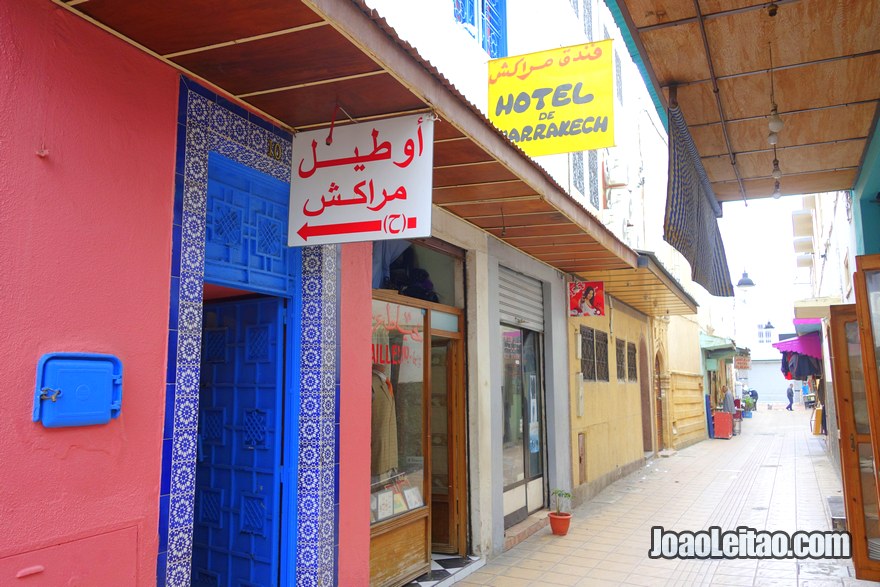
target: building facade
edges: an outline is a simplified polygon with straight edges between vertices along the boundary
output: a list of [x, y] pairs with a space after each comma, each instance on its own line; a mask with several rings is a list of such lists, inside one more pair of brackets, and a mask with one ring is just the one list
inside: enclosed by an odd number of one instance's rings
[[[401, 585], [431, 569], [431, 554], [494, 556], [534, 529], [552, 488], [572, 488], [581, 500], [643, 463], [646, 455], [706, 438], [699, 333], [711, 319], [709, 295], [692, 283], [684, 258], [663, 243], [658, 229], [666, 180], [663, 162], [626, 153], [664, 151], [666, 133], [621, 43], [615, 53], [615, 99], [622, 112], [617, 148], [530, 160], [508, 142], [479, 112], [485, 102], [485, 59], [544, 47], [549, 39], [575, 44], [622, 36], [603, 4], [558, 2], [540, 16], [552, 25], [537, 39], [527, 3], [426, 4], [425, 14], [438, 14], [436, 31], [414, 49], [405, 43], [416, 35], [402, 24], [409, 12], [344, 0], [268, 3], [264, 14], [236, 7], [238, 18], [221, 19], [195, 1], [156, 11], [148, 20], [132, 5], [118, 11], [87, 3], [64, 5], [46, 0], [0, 8], [1, 73], [11, 81], [2, 95], [3, 217], [23, 230], [5, 239], [3, 307], [14, 308], [3, 334], [9, 342], [10, 383], [8, 423], [0, 434], [5, 466], [0, 495], [12, 514], [3, 518], [0, 565], [4, 577], [42, 566], [46, 580], [74, 576], [93, 584]], [[291, 206], [305, 206], [290, 184], [304, 156], [293, 151], [294, 133], [326, 128], [330, 142], [335, 124], [366, 123], [413, 113], [434, 119], [431, 237], [291, 247]], [[40, 417], [49, 401], [63, 407], [86, 388], [51, 399], [51, 385], [34, 385], [55, 373], [41, 366], [70, 360], [120, 363], [122, 400], [108, 423], [56, 428]], [[588, 318], [571, 314], [570, 285], [593, 280], [606, 284], [606, 313]], [[460, 51], [480, 58], [470, 70], [440, 55], [445, 31], [466, 40]], [[32, 499], [50, 485], [49, 505]]]

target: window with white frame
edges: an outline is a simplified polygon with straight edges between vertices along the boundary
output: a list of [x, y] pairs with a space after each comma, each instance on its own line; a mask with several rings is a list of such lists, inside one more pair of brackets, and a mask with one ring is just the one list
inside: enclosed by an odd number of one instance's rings
[[570, 153], [571, 163], [572, 182], [575, 188], [583, 195], [585, 195], [585, 176], [583, 151]]
[[503, 57], [507, 55], [507, 39], [506, 0], [453, 0], [453, 9], [456, 20], [464, 26], [472, 36], [480, 42], [483, 48], [491, 58]]
[[594, 40], [593, 31], [593, 0], [584, 0], [583, 17], [583, 21], [584, 29], [588, 42], [592, 42]]
[[592, 206], [597, 209], [600, 208], [599, 185], [599, 173], [598, 156], [596, 150], [588, 151], [588, 180], [589, 184], [588, 188], [589, 194], [589, 200]]
[[622, 105], [623, 101], [622, 70], [622, 62], [619, 54], [615, 50], [614, 55], [615, 81], [616, 85], [616, 93], [618, 100]]

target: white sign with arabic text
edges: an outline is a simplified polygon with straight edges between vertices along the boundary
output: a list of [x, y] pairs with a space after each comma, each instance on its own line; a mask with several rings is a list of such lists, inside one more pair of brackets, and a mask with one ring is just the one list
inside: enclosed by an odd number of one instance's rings
[[299, 133], [293, 138], [293, 150], [288, 245], [294, 246], [423, 237], [431, 235], [433, 140], [433, 117], [423, 114], [335, 127], [332, 131], [326, 129]]

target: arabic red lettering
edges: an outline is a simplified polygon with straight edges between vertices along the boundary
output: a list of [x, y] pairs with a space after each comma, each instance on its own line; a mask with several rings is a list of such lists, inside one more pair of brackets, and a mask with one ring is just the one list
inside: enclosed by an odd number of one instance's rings
[[372, 211], [377, 211], [384, 207], [388, 201], [398, 199], [405, 200], [407, 196], [405, 186], [401, 186], [393, 193], [388, 195], [387, 190], [382, 190], [383, 200], [376, 206], [372, 206], [372, 202], [367, 208]]
[[524, 74], [527, 67], [526, 59], [522, 57], [516, 61], [512, 70], [509, 69], [507, 61], [503, 62], [497, 75], [493, 78], [490, 77], [490, 84], [494, 84], [502, 77], [511, 77], [516, 76], [518, 71], [521, 69]]
[[[325, 209], [332, 206], [336, 206], [358, 204], [365, 204], [367, 201], [367, 197], [359, 188], [367, 182], [362, 182], [354, 187], [354, 191], [360, 197], [355, 197], [344, 199], [341, 194], [337, 193], [328, 200], [324, 194], [320, 197], [321, 205], [320, 210], [308, 210], [309, 200], [307, 199], [303, 207], [303, 214], [311, 217], [318, 216], [323, 213]], [[335, 182], [331, 182], [327, 192], [331, 193], [338, 192], [339, 187]], [[372, 180], [370, 186], [372, 196]]]
[[355, 170], [360, 171], [365, 169], [364, 164], [370, 162], [391, 159], [391, 145], [389, 141], [378, 142], [379, 131], [374, 128], [371, 133], [373, 144], [373, 150], [369, 153], [365, 155], [360, 155], [358, 147], [355, 147], [353, 157], [345, 157], [323, 161], [317, 160], [317, 141], [313, 140], [311, 144], [313, 164], [310, 170], [303, 170], [304, 158], [300, 163], [298, 171], [301, 178], [307, 178], [312, 176], [317, 169], [322, 168], [349, 165], [354, 165]]
[[407, 167], [412, 161], [415, 155], [414, 143], [412, 139], [408, 139], [404, 146], [404, 154], [406, 155], [406, 159], [400, 162], [394, 161], [395, 165], [401, 168]]
[[314, 174], [317, 168], [317, 157], [316, 153], [317, 145], [317, 141], [313, 139], [311, 146], [313, 162], [311, 170], [307, 171], [304, 171], [302, 166], [305, 161], [305, 159], [302, 160], [299, 166], [299, 170], [298, 171], [301, 178], [307, 178]]

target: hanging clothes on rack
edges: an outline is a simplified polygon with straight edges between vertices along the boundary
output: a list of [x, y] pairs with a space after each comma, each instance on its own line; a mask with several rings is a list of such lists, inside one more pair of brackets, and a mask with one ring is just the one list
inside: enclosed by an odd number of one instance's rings
[[822, 367], [820, 361], [814, 357], [791, 351], [783, 351], [781, 370], [787, 380], [806, 380], [809, 376], [822, 377]]

